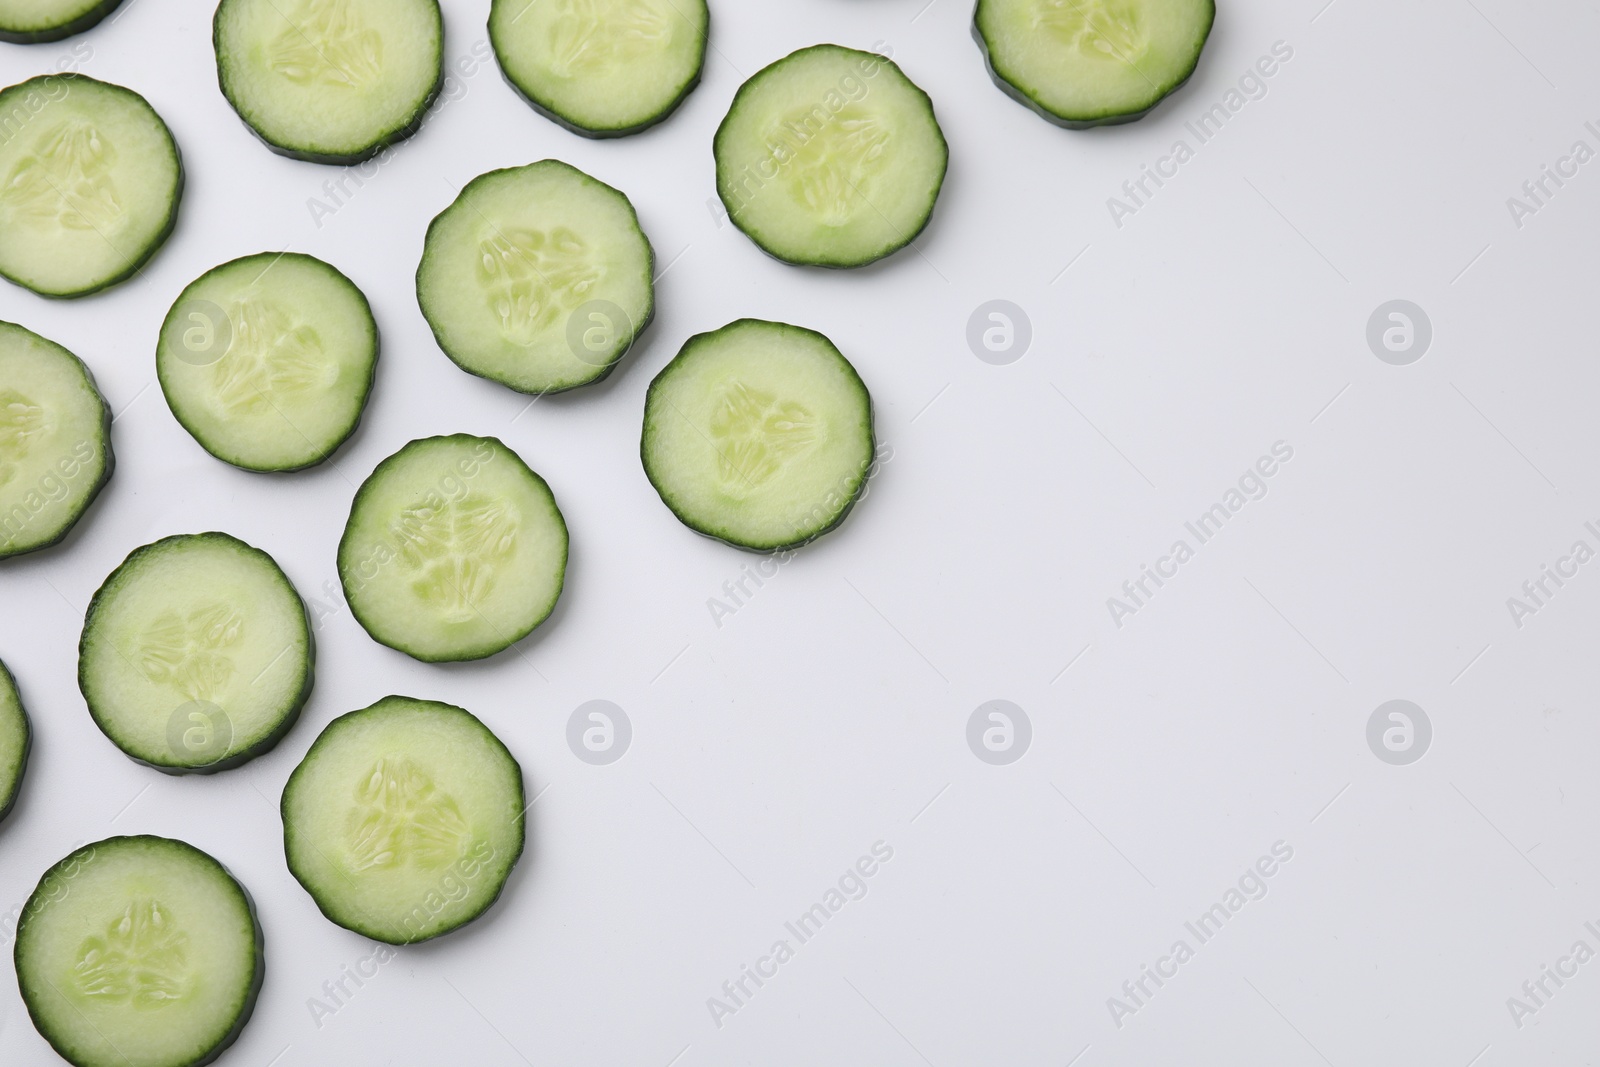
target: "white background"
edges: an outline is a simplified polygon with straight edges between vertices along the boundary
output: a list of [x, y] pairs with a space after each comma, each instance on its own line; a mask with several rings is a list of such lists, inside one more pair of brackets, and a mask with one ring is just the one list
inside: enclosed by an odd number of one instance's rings
[[[228, 1064], [1068, 1064], [1580, 1064], [1600, 1060], [1600, 962], [1591, 962], [1519, 1030], [1505, 1001], [1600, 919], [1600, 742], [1594, 648], [1600, 561], [1517, 629], [1505, 601], [1600, 518], [1594, 403], [1598, 160], [1518, 230], [1505, 201], [1600, 119], [1596, 8], [1573, 0], [1225, 0], [1196, 78], [1142, 123], [1089, 133], [1058, 130], [999, 93], [968, 34], [967, 0], [716, 0], [705, 81], [668, 123], [625, 141], [590, 143], [538, 117], [486, 66], [336, 215], [315, 226], [306, 203], [338, 169], [280, 159], [254, 140], [216, 90], [207, 4], [134, 0], [117, 19], [74, 41], [0, 50], [0, 82], [20, 81], [87, 42], [84, 72], [143, 92], [174, 128], [190, 175], [177, 232], [138, 280], [91, 299], [55, 303], [0, 285], [0, 314], [62, 342], [89, 362], [115, 412], [116, 478], [65, 546], [0, 565], [0, 653], [18, 676], [38, 737], [22, 803], [0, 833], [0, 909], [20, 906], [41, 872], [78, 842], [126, 832], [178, 836], [220, 857], [254, 893], [269, 946], [266, 988]], [[373, 643], [344, 610], [322, 620], [315, 692], [300, 724], [273, 754], [216, 777], [170, 778], [131, 763], [92, 726], [73, 680], [81, 609], [126, 552], [168, 533], [224, 529], [272, 552], [306, 596], [333, 603], [334, 551], [355, 485], [408, 439], [456, 430], [501, 437], [550, 481], [573, 533], [568, 588], [553, 618], [514, 650], [478, 665], [425, 666]], [[531, 845], [496, 908], [474, 926], [400, 955], [319, 1028], [307, 1002], [372, 946], [324, 920], [284, 867], [276, 803], [286, 776], [327, 721], [392, 692], [458, 702], [490, 723], [526, 767]], [[889, 461], [846, 526], [809, 548], [718, 629], [705, 603], [753, 557], [691, 534], [658, 502], [636, 456], [644, 389], [686, 337], [745, 315], [793, 321], [830, 334], [869, 383]], [[630, 194], [665, 272], [655, 326], [606, 383], [538, 403], [460, 372], [437, 350], [413, 299], [424, 225], [478, 172], [551, 156], [567, 160]], [[854, 273], [801, 270], [773, 262], [713, 214], [712, 134], [741, 80], [795, 47], [884, 43], [933, 100], [952, 149], [949, 182], [918, 248]], [[285, 247], [329, 259], [367, 291], [384, 335], [378, 383], [359, 435], [324, 468], [280, 478], [243, 473], [210, 458], [177, 426], [152, 379], [157, 325], [182, 286], [221, 260]], [[1116, 628], [1105, 603], [1280, 439], [1295, 458], [1139, 615]], [[1280, 839], [1295, 858], [1136, 1015], [1115, 1027], [1106, 1002]], [[705, 1004], [879, 839], [895, 858], [721, 1029]], [[1256, 99], [1119, 230], [1105, 200], [1158, 156], [1280, 39], [1295, 51]], [[1368, 751], [1364, 726], [1378, 703], [1403, 696], [1427, 709], [1436, 737], [1420, 763], [1393, 768]], [[1367, 316], [1394, 297], [1427, 309], [1436, 339], [1420, 363], [1389, 367], [1366, 348]], [[566, 747], [567, 716], [596, 697], [625, 707], [636, 735], [620, 763], [592, 768]], [[967, 749], [967, 717], [997, 696], [1027, 709], [1035, 739], [1020, 763], [989, 767]], [[1035, 340], [1013, 366], [980, 363], [964, 341], [968, 315], [994, 297], [1026, 308]], [[0, 1064], [55, 1062], [26, 1019], [10, 967], [0, 968]], [[484, 40], [484, 0], [448, 0], [447, 57]]]

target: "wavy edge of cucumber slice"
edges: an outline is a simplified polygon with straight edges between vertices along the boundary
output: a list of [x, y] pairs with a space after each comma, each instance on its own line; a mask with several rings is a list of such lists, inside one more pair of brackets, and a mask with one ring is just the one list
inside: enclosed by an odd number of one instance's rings
[[1129, 112], [1107, 112], [1097, 116], [1068, 116], [1055, 111], [1032, 97], [1027, 90], [1007, 78], [996, 65], [992, 51], [981, 26], [981, 14], [988, 0], [976, 0], [970, 25], [971, 33], [983, 56], [986, 69], [995, 85], [1004, 93], [1053, 125], [1070, 130], [1085, 130], [1131, 123], [1144, 118], [1185, 85], [1195, 73], [1215, 22], [1216, 12], [1215, 0], [1207, 0], [1212, 16], [1195, 52], [1193, 61], [1186, 73], [1145, 107]]
[[18, 756], [16, 772], [7, 793], [0, 794], [0, 825], [14, 809], [20, 796], [29, 763], [33, 740], [32, 724], [14, 677], [4, 662], [0, 660], [0, 689], [8, 692], [19, 714], [22, 730], [22, 742]]
[[119, 7], [123, 0], [103, 0], [91, 9], [72, 19], [59, 23], [30, 30], [13, 29], [0, 27], [0, 42], [19, 44], [33, 44], [53, 42], [85, 32], [98, 24]]
[[[118, 751], [134, 762], [172, 776], [208, 775], [234, 769], [269, 752], [283, 740], [297, 723], [314, 688], [316, 655], [315, 628], [303, 597], [271, 554], [232, 535], [218, 530], [197, 533], [169, 535], [134, 549], [110, 573], [94, 593], [86, 610], [78, 647], [77, 683], [80, 693], [96, 726]], [[271, 731], [249, 747], [212, 763], [195, 766], [154, 762], [129, 752], [106, 726], [97, 710], [86, 679], [85, 653], [91, 629], [102, 606], [102, 597], [111, 592], [114, 581], [139, 557], [175, 542], [190, 542], [197, 540], [217, 540], [264, 559], [276, 570], [286, 588], [300, 606], [306, 637], [306, 660], [300, 689], [290, 700], [290, 707]]]

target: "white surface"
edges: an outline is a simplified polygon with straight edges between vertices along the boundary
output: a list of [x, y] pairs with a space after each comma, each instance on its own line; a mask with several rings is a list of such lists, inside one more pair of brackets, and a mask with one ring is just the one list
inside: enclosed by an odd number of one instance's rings
[[[1600, 962], [1591, 962], [1518, 1030], [1505, 1002], [1600, 919], [1600, 744], [1594, 659], [1600, 564], [1589, 565], [1519, 631], [1504, 602], [1600, 518], [1594, 439], [1597, 161], [1517, 230], [1504, 202], [1599, 120], [1595, 8], [1578, 2], [1313, 0], [1226, 0], [1196, 79], [1141, 124], [1085, 134], [1050, 127], [992, 86], [969, 34], [966, 0], [813, 1], [783, 5], [718, 1], [706, 81], [664, 127], [618, 143], [582, 141], [530, 112], [487, 66], [335, 216], [315, 227], [305, 204], [338, 171], [274, 157], [242, 127], [215, 88], [207, 4], [136, 0], [118, 20], [74, 42], [0, 50], [0, 81], [19, 81], [87, 42], [86, 72], [143, 91], [174, 128], [191, 175], [178, 232], [140, 280], [93, 299], [54, 304], [0, 285], [0, 312], [81, 353], [116, 409], [117, 477], [68, 546], [0, 567], [0, 651], [18, 674], [39, 735], [24, 802], [0, 836], [0, 908], [19, 906], [42, 871], [78, 841], [137, 831], [179, 836], [221, 857], [254, 892], [268, 937], [269, 975], [252, 1023], [224, 1063], [974, 1064], [1447, 1064], [1595, 1063], [1600, 1042]], [[307, 596], [323, 600], [353, 485], [409, 438], [461, 430], [501, 436], [551, 481], [573, 532], [570, 584], [555, 617], [515, 652], [458, 669], [420, 665], [372, 643], [344, 611], [321, 627], [317, 687], [302, 723], [272, 755], [216, 778], [171, 779], [130, 763], [94, 729], [73, 683], [79, 611], [128, 550], [165, 534], [220, 527], [271, 551]], [[283, 782], [323, 724], [392, 691], [454, 701], [487, 719], [524, 763], [531, 792], [530, 848], [496, 910], [472, 928], [401, 954], [319, 1029], [306, 1002], [370, 946], [324, 921], [284, 868], [276, 803]], [[788, 319], [829, 333], [863, 373], [894, 456], [845, 527], [809, 549], [718, 630], [705, 603], [752, 558], [689, 533], [659, 503], [640, 470], [636, 442], [645, 386], [688, 335], [745, 315]], [[538, 405], [456, 370], [434, 347], [411, 293], [425, 223], [481, 170], [559, 156], [628, 192], [665, 266], [657, 324], [612, 380]], [[919, 250], [852, 274], [789, 269], [713, 219], [711, 136], [741, 78], [794, 48], [825, 40], [867, 48], [880, 40], [933, 97], [953, 151], [949, 183]], [[330, 467], [288, 478], [249, 476], [211, 459], [176, 425], [152, 380], [157, 325], [182, 285], [225, 258], [285, 246], [332, 260], [371, 296], [385, 339], [376, 392], [360, 434]], [[1279, 439], [1296, 450], [1270, 487], [1120, 631], [1104, 604]], [[1105, 1003], [1279, 839], [1294, 859], [1121, 1030]], [[1280, 39], [1295, 58], [1119, 231], [1104, 203]], [[894, 860], [720, 1030], [705, 1005], [879, 839]], [[1417, 301], [1433, 318], [1434, 348], [1412, 367], [1379, 363], [1362, 337], [1372, 309], [1393, 297]], [[1364, 725], [1377, 704], [1399, 696], [1429, 711], [1436, 738], [1421, 763], [1391, 768], [1367, 750]], [[607, 768], [579, 763], [564, 742], [568, 714], [590, 698], [614, 699], [633, 718], [633, 749]], [[1018, 702], [1035, 724], [1032, 751], [1011, 767], [985, 766], [965, 745], [968, 715], [994, 696]], [[1036, 338], [1020, 363], [990, 367], [966, 348], [966, 317], [991, 297], [1026, 307]], [[0, 1064], [51, 1063], [0, 967]], [[484, 38], [484, 1], [446, 12], [452, 60]]]

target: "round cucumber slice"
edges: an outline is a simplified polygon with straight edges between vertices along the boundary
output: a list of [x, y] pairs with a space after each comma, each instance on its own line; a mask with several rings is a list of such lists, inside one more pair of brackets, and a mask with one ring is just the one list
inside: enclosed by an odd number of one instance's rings
[[613, 369], [654, 315], [653, 251], [625, 194], [560, 161], [546, 160], [525, 166], [489, 172], [474, 179], [429, 226], [417, 275], [418, 302], [443, 352], [464, 370], [527, 393], [559, 392], [602, 379]]
[[23, 44], [40, 43], [58, 40], [91, 29], [119, 6], [122, 0], [0, 0], [0, 41]]
[[111, 414], [87, 367], [65, 348], [15, 324], [0, 322], [0, 560], [59, 543], [87, 510], [112, 475], [114, 460], [109, 437]]
[[221, 90], [242, 120], [270, 149], [309, 162], [345, 164], [360, 162], [415, 133], [443, 84], [442, 17], [437, 0], [222, 0], [215, 13], [213, 36]]
[[0, 822], [10, 813], [20, 793], [20, 789], [31, 747], [32, 735], [30, 721], [22, 704], [13, 678], [4, 663], [0, 661]]
[[802, 49], [758, 72], [740, 88], [714, 140], [718, 191], [732, 221], [768, 254], [788, 263], [833, 267], [856, 267], [875, 261], [908, 245], [928, 223], [947, 171], [948, 149], [929, 98], [888, 58], [831, 44]]
[[446, 934], [480, 917], [499, 896], [525, 845], [525, 802], [521, 767], [491, 730], [465, 709], [442, 703], [392, 695], [367, 708], [341, 716], [327, 727], [289, 778], [281, 802], [287, 861], [291, 872], [331, 922], [388, 944], [410, 944]]
[[376, 641], [426, 662], [477, 660], [495, 654], [523, 638], [551, 614], [563, 588], [568, 548], [568, 530], [548, 484], [499, 440], [462, 434], [413, 441], [380, 464], [358, 490], [339, 548], [338, 567], [345, 597], [356, 619]]
[[735, 546], [762, 551], [796, 547], [837, 527], [864, 489], [875, 451], [870, 396], [856, 370], [827, 338], [814, 330], [745, 318], [716, 331], [692, 337], [648, 388], [641, 453], [645, 472], [667, 506], [687, 527]]
[[366, 297], [349, 278], [322, 260], [298, 253], [261, 253], [228, 262], [202, 275], [182, 292], [165, 319], [157, 352], [157, 373], [172, 414], [209, 453], [235, 466], [256, 471], [295, 471], [323, 462], [356, 430], [371, 390], [379, 346], [377, 327]]
[[0, 275], [44, 296], [67, 297], [92, 293], [130, 277], [155, 253], [175, 225], [183, 178], [179, 151], [166, 124], [140, 94], [75, 73], [36, 77], [0, 91], [0, 115], [7, 116], [6, 137], [0, 143]]
[[699, 83], [706, 49], [709, 15], [705, 0], [492, 0], [488, 31], [505, 79], [537, 110], [574, 133], [594, 137], [614, 137], [638, 132], [667, 118]]
[[264, 941], [249, 894], [218, 861], [187, 843], [155, 836], [115, 837], [81, 847], [47, 871], [21, 912], [14, 953], [18, 987], [35, 1028], [66, 1061], [79, 1067], [195, 1067], [213, 1062], [239, 1035], [251, 1015], [264, 975]]
[[288, 578], [268, 554], [228, 535], [216, 532], [168, 537], [136, 550], [109, 576], [91, 600], [80, 643], [79, 685], [96, 725], [130, 758], [170, 774], [209, 773], [235, 767], [271, 749], [289, 731], [309, 696], [313, 680], [313, 641], [304, 605]]
[[1215, 0], [978, 0], [972, 29], [998, 87], [1054, 124], [1075, 129], [1130, 122], [1141, 118], [1191, 77], [1215, 19]]

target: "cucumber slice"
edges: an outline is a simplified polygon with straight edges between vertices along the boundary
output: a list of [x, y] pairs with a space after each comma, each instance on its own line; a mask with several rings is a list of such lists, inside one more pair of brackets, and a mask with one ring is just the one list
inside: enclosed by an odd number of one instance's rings
[[762, 551], [796, 547], [838, 526], [864, 489], [874, 450], [870, 395], [854, 368], [825, 335], [782, 323], [745, 319], [691, 338], [648, 388], [641, 451], [645, 472], [667, 506], [689, 528], [736, 546]]
[[109, 437], [112, 416], [86, 365], [66, 349], [18, 325], [0, 322], [0, 560], [61, 542], [110, 479], [115, 463]]
[[560, 161], [546, 160], [525, 166], [489, 172], [472, 180], [429, 227], [417, 276], [418, 302], [443, 352], [464, 370], [526, 393], [558, 392], [602, 379], [613, 369], [654, 315], [653, 251], [625, 194]]
[[409, 944], [440, 936], [475, 920], [495, 902], [523, 850], [525, 799], [520, 765], [487, 726], [464, 709], [442, 703], [392, 695], [367, 708], [338, 717], [324, 730], [286, 783], [281, 804], [287, 861], [290, 870], [330, 921], [371, 939], [391, 944]]
[[667, 118], [699, 83], [706, 49], [709, 15], [705, 0], [493, 0], [487, 29], [505, 80], [537, 110], [574, 133], [594, 137], [614, 137], [638, 132]]
[[10, 813], [18, 797], [31, 746], [32, 736], [30, 721], [22, 704], [14, 680], [4, 663], [0, 661], [0, 822]]
[[499, 440], [461, 434], [413, 441], [379, 465], [357, 491], [337, 555], [343, 592], [353, 614], [374, 640], [427, 663], [482, 659], [501, 651], [527, 635], [550, 615], [563, 588], [568, 548], [567, 528], [548, 484]]
[[106, 580], [91, 600], [80, 643], [79, 685], [95, 723], [130, 758], [170, 774], [209, 773], [235, 767], [271, 749], [291, 728], [312, 689], [314, 651], [306, 609], [291, 582], [268, 554], [224, 533], [172, 536], [135, 550]]
[[264, 975], [264, 940], [249, 894], [216, 859], [184, 842], [153, 836], [114, 837], [78, 849], [46, 872], [21, 912], [14, 953], [18, 986], [35, 1028], [65, 1060], [79, 1067], [196, 1067], [213, 1062], [237, 1038], [251, 1015]]
[[58, 40], [90, 29], [118, 7], [122, 0], [0, 0], [0, 41], [22, 44], [41, 43]]
[[377, 327], [366, 297], [350, 279], [326, 262], [300, 253], [262, 253], [231, 261], [208, 272], [186, 287], [165, 318], [157, 353], [157, 373], [172, 414], [209, 453], [233, 465], [256, 471], [296, 471], [325, 461], [357, 428], [371, 389], [379, 347]]
[[714, 140], [718, 191], [732, 221], [768, 254], [788, 263], [851, 268], [873, 262], [909, 244], [928, 224], [946, 172], [949, 151], [928, 96], [886, 57], [832, 45], [816, 45], [796, 52], [758, 72], [740, 88]]
[[1054, 124], [1074, 129], [1130, 122], [1141, 118], [1191, 77], [1215, 19], [1215, 0], [978, 0], [972, 29], [998, 87]]
[[437, 0], [222, 0], [215, 13], [213, 35], [221, 90], [242, 120], [271, 149], [289, 157], [312, 162], [346, 164], [362, 161], [415, 133], [443, 84], [442, 17]]
[[163, 243], [175, 224], [183, 180], [179, 151], [167, 125], [140, 94], [75, 73], [36, 77], [0, 91], [0, 115], [8, 116], [0, 146], [0, 275], [41, 295], [61, 297], [79, 296], [108, 287], [134, 274]]

